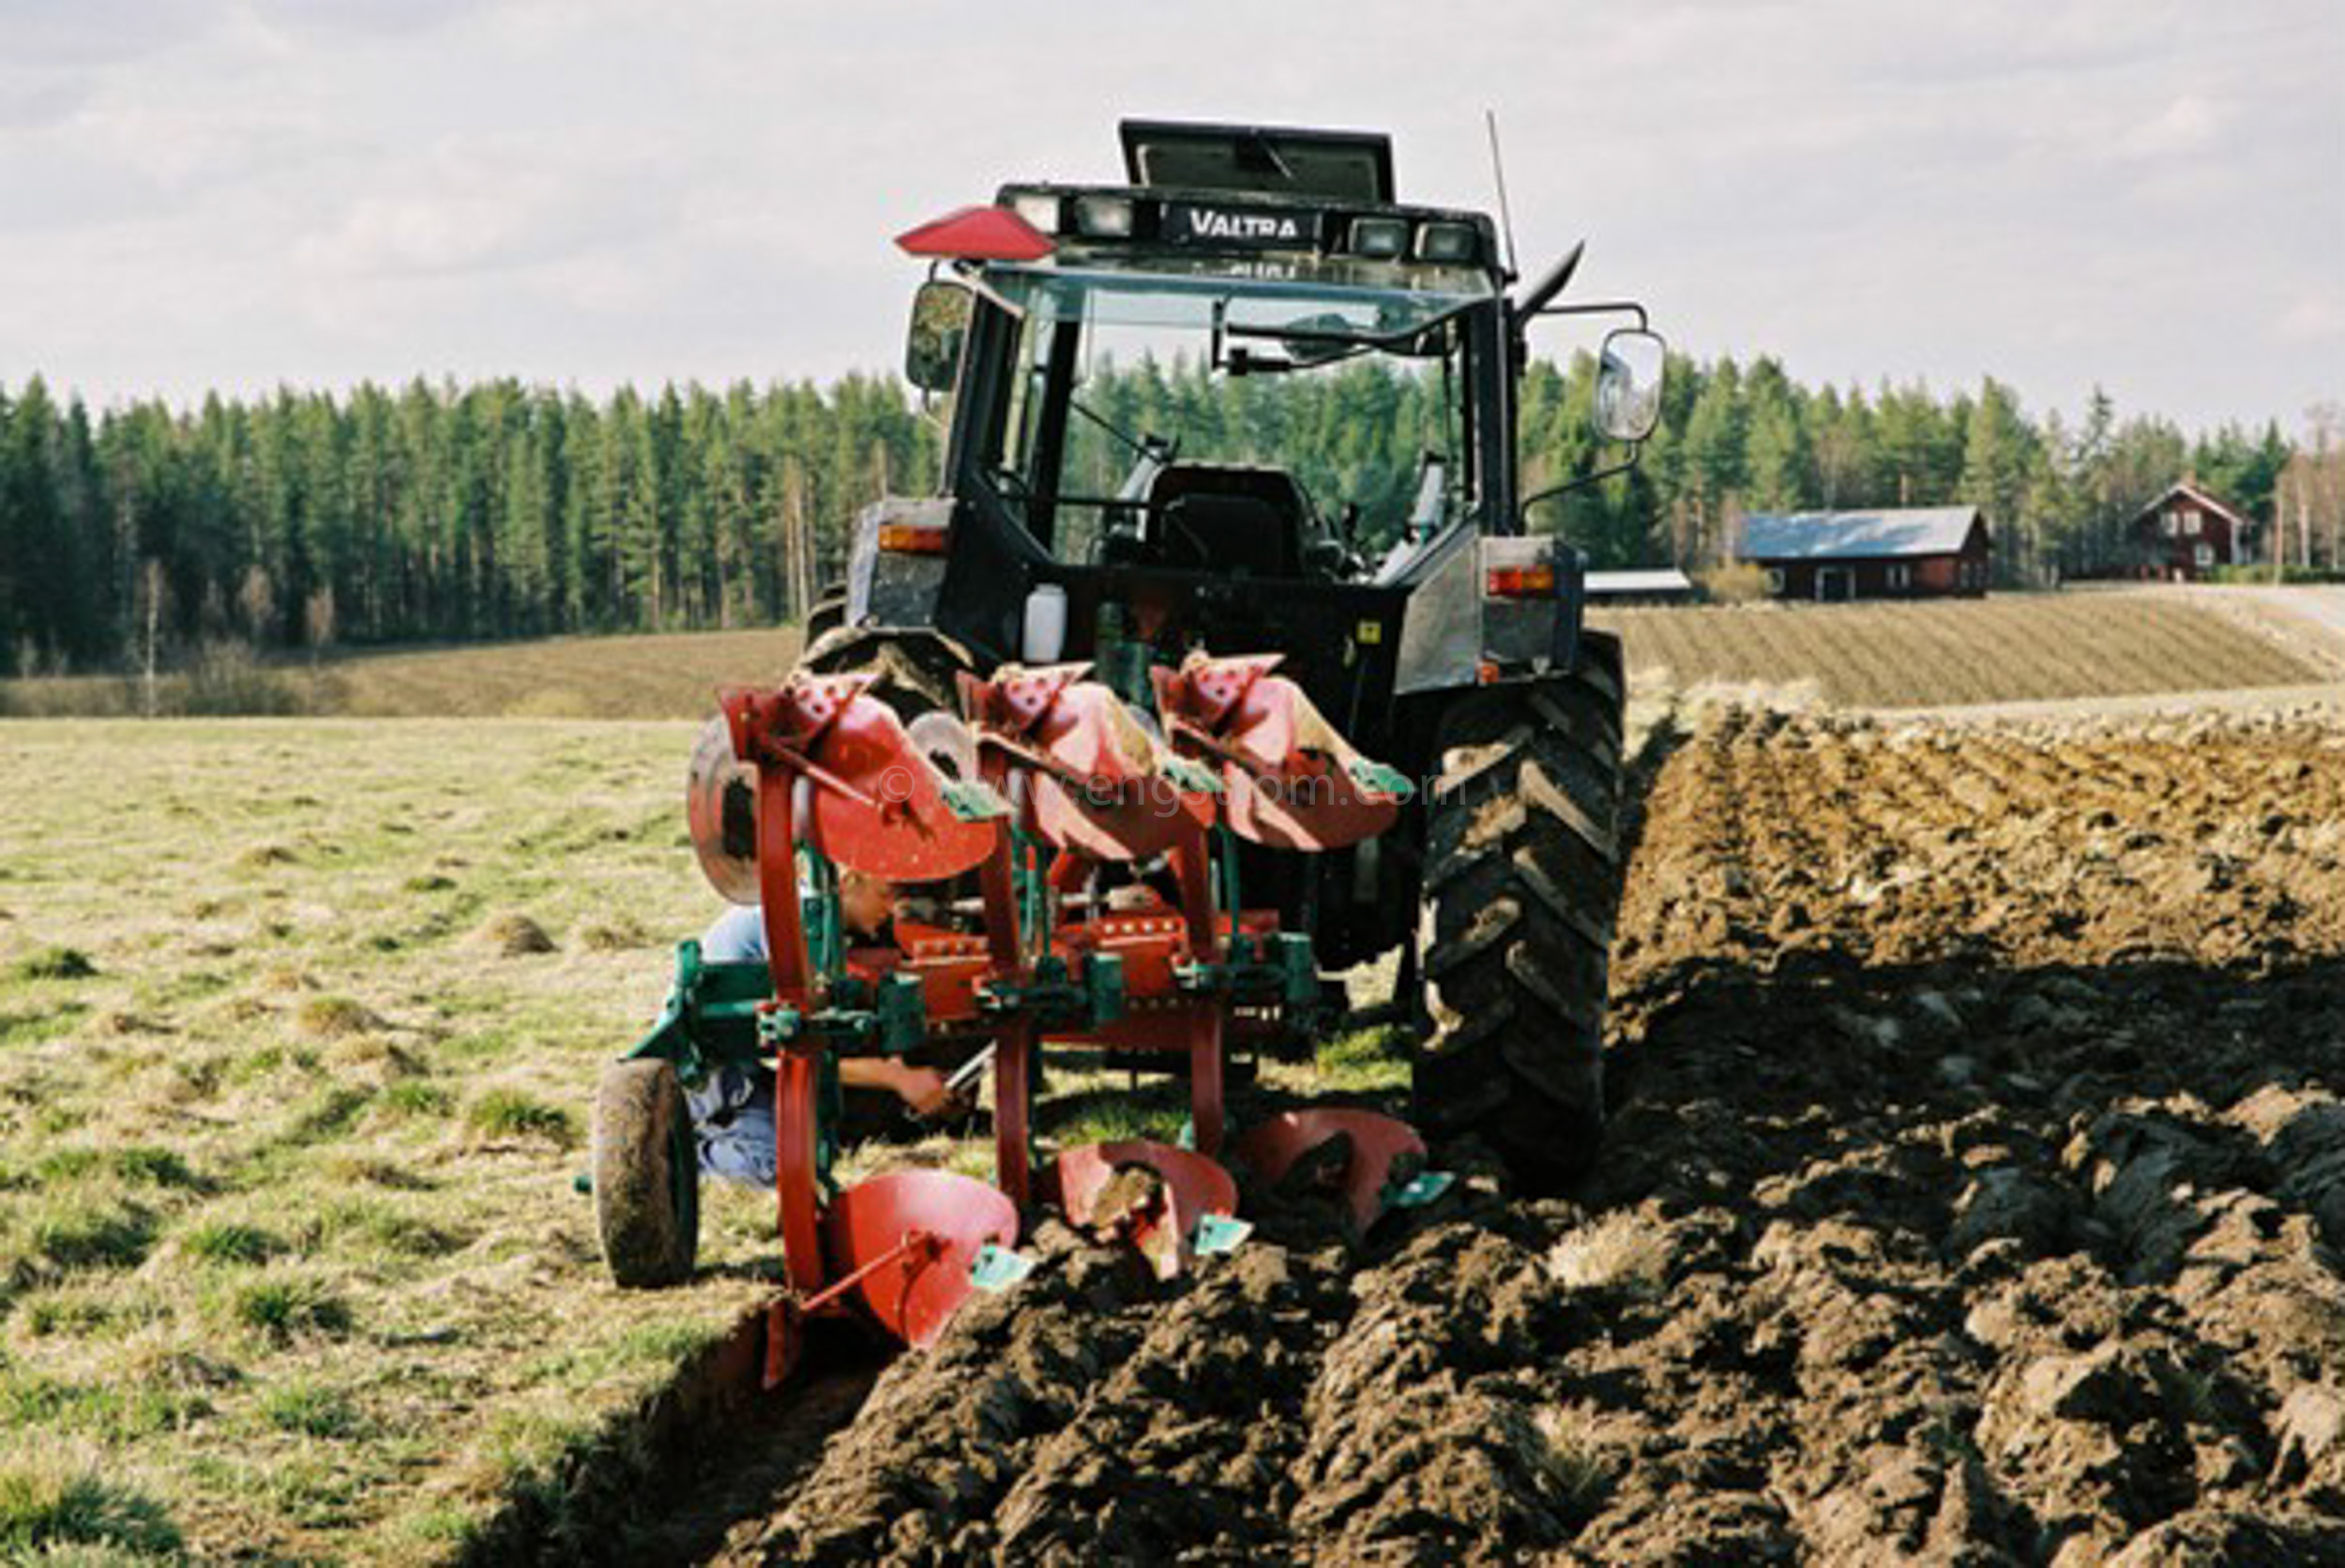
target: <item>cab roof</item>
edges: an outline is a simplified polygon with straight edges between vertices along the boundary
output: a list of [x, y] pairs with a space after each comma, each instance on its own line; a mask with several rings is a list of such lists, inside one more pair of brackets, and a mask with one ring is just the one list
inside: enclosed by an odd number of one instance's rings
[[1320, 199], [1386, 205], [1396, 200], [1390, 136], [1378, 132], [1127, 119], [1118, 125], [1127, 179], [1132, 186]]

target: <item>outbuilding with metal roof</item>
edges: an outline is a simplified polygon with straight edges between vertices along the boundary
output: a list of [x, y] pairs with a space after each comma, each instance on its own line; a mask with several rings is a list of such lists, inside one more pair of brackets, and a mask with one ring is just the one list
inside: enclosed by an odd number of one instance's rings
[[1826, 601], [1984, 595], [1991, 574], [1991, 534], [1979, 507], [1966, 505], [1946, 507], [1751, 514], [1743, 519], [1737, 556], [1766, 570], [1771, 596], [1779, 598]]

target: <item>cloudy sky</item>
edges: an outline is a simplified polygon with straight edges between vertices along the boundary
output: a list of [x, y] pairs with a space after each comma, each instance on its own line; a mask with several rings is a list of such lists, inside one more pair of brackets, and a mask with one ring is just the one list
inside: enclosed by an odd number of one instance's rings
[[825, 375], [894, 360], [915, 268], [888, 236], [1019, 175], [1113, 178], [1119, 114], [1389, 128], [1404, 196], [1488, 205], [1483, 107], [1499, 112], [1525, 268], [1587, 235], [1586, 289], [1643, 296], [1675, 343], [1700, 354], [1773, 353], [1807, 380], [2010, 381], [2032, 409], [2078, 407], [2090, 384], [2192, 426], [2276, 416], [2292, 428], [2311, 401], [2345, 398], [2345, 7], [2335, 0], [1843, 0], [1387, 5], [1384, 0], [986, 7], [676, 0], [0, 0], [0, 384], [38, 371], [94, 399], [502, 373], [598, 389], [620, 381]]

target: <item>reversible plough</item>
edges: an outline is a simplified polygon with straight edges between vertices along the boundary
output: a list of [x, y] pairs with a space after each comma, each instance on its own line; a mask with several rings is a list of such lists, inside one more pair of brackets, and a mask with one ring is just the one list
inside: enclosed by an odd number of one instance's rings
[[[688, 942], [666, 1015], [629, 1060], [669, 1062], [686, 1082], [726, 1062], [770, 1066], [775, 1076], [777, 1181], [787, 1289], [771, 1311], [767, 1381], [789, 1371], [810, 1317], [856, 1312], [905, 1344], [927, 1345], [971, 1292], [1013, 1284], [1030, 1265], [1016, 1250], [1024, 1219], [1047, 1204], [1076, 1226], [1132, 1244], [1160, 1278], [1245, 1239], [1238, 1187], [1223, 1153], [1259, 1182], [1277, 1184], [1307, 1158], [1362, 1232], [1389, 1206], [1424, 1201], [1445, 1181], [1423, 1170], [1426, 1146], [1404, 1123], [1358, 1108], [1283, 1112], [1232, 1138], [1225, 1125], [1225, 1053], [1308, 1037], [1325, 1026], [1328, 1002], [1309, 938], [1242, 902], [1235, 839], [1303, 854], [1356, 843], [1391, 827], [1410, 789], [1402, 776], [1356, 753], [1270, 656], [1214, 658], [1200, 653], [1152, 672], [1154, 715], [1128, 705], [1082, 664], [998, 668], [990, 678], [960, 676], [961, 716], [930, 711], [907, 723], [872, 688], [876, 675], [794, 673], [777, 688], [724, 690], [721, 726], [696, 756], [688, 804], [695, 847], [721, 893], [761, 908], [766, 961], [708, 964]], [[995, 1183], [932, 1168], [899, 1168], [841, 1188], [833, 1178], [842, 1064], [861, 1063], [859, 1081], [939, 1048], [968, 1079], [991, 1064]], [[1139, 1138], [1071, 1148], [1036, 1166], [1031, 1096], [1041, 1052], [1065, 1046], [1186, 1075], [1191, 1100], [1186, 1148]], [[841, 919], [839, 890], [847, 873], [942, 895], [931, 921], [898, 910], [886, 940], [866, 941]], [[661, 1174], [682, 1204], [694, 1179], [689, 1127], [674, 1120]], [[605, 1248], [620, 1267], [606, 1208]]]

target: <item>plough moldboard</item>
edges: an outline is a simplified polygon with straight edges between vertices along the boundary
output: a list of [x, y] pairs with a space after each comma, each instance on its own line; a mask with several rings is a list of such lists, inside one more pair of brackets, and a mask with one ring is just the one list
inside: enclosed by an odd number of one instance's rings
[[[1364, 1232], [1390, 1202], [1419, 1202], [1443, 1182], [1422, 1171], [1426, 1146], [1405, 1123], [1359, 1108], [1290, 1111], [1230, 1137], [1222, 1091], [1229, 1047], [1307, 1035], [1325, 1023], [1323, 984], [1309, 937], [1242, 903], [1236, 840], [1302, 854], [1354, 844], [1393, 825], [1409, 784], [1353, 749], [1269, 656], [1216, 658], [1201, 654], [1153, 673], [1154, 716], [1136, 710], [1080, 664], [999, 668], [990, 678], [960, 677], [961, 716], [929, 712], [908, 725], [871, 689], [875, 675], [795, 673], [773, 689], [729, 688], [694, 760], [688, 809], [700, 859], [720, 893], [760, 908], [767, 957], [763, 964], [707, 964], [688, 942], [666, 1015], [623, 1066], [664, 1061], [686, 1081], [725, 1063], [766, 1064], [775, 1074], [777, 1185], [787, 1288], [771, 1310], [766, 1380], [787, 1375], [810, 1316], [855, 1312], [908, 1346], [930, 1343], [972, 1292], [1012, 1286], [1030, 1265], [1016, 1250], [1025, 1222], [1046, 1204], [1099, 1239], [1128, 1243], [1160, 1279], [1241, 1243], [1248, 1229], [1224, 1151], [1248, 1174], [1275, 1184], [1309, 1153], [1354, 1228]], [[842, 1075], [869, 1083], [915, 1050], [943, 1057], [961, 1082], [991, 1073], [995, 1182], [925, 1168], [891, 1170], [842, 1188], [833, 1180]], [[1137, 1138], [1067, 1149], [1036, 1168], [1030, 1094], [1041, 1053], [1065, 1047], [1162, 1063], [1190, 1085], [1188, 1148]], [[883, 941], [848, 928], [838, 892], [846, 873], [930, 894], [931, 920], [899, 910]], [[605, 1207], [605, 1247], [624, 1283], [660, 1283], [659, 1270], [626, 1272], [628, 1211]], [[693, 1182], [688, 1129], [666, 1154], [666, 1181], [679, 1192]]]

